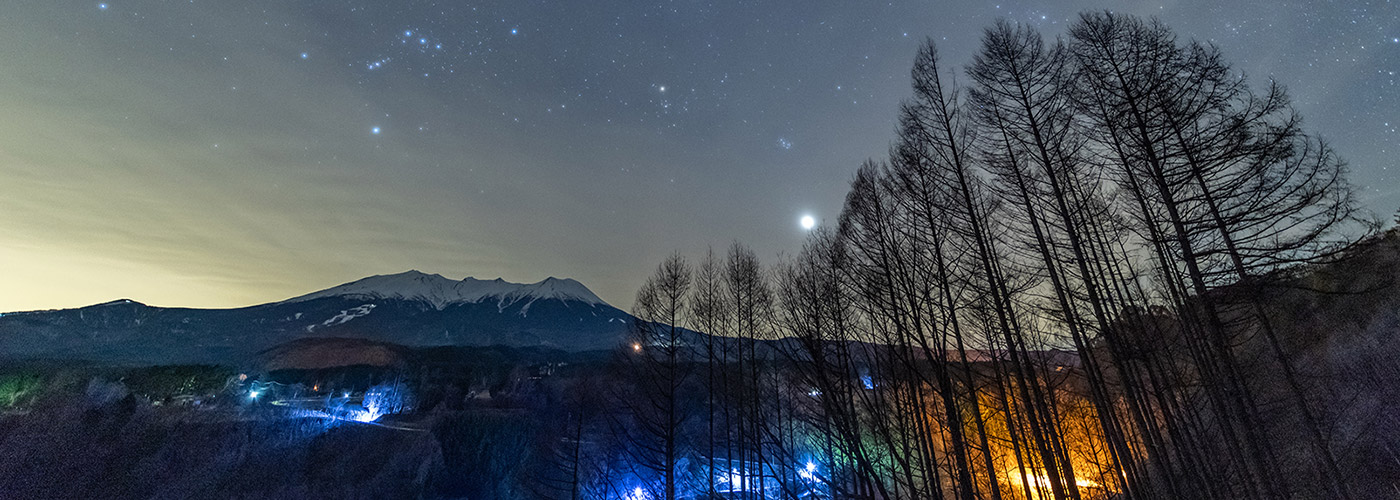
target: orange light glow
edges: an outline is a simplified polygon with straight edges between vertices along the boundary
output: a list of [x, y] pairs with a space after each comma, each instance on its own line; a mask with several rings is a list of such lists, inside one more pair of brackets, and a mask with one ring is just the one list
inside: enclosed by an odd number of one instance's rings
[[[1050, 484], [1048, 476], [1037, 471], [1031, 472], [1029, 470], [1026, 476], [1033, 488], [1049, 488]], [[1102, 487], [1100, 483], [1092, 480], [1081, 478], [1075, 478], [1075, 484], [1081, 488], [1098, 488]], [[1009, 482], [1018, 487], [1022, 485], [1022, 477], [1019, 471], [1013, 469], [1006, 473]]]

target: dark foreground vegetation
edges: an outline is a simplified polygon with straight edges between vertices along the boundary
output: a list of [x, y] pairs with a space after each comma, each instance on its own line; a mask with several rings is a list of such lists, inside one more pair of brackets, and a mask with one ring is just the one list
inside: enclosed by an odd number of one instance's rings
[[[578, 372], [604, 372], [598, 354], [503, 348], [444, 348], [415, 351], [402, 347], [406, 358], [397, 364], [239, 371], [223, 366], [187, 365], [132, 368], [61, 363], [12, 363], [0, 370], [0, 390], [4, 390], [0, 435], [0, 498], [528, 498], [539, 459], [536, 450], [547, 449], [559, 434], [556, 424], [544, 416], [562, 400], [561, 387]], [[360, 418], [379, 388], [394, 387], [394, 404], [372, 418]]]
[[800, 253], [768, 268], [741, 245], [696, 259], [668, 258], [637, 294], [635, 341], [607, 355], [502, 349], [416, 350], [343, 341], [337, 353], [361, 349], [372, 363], [344, 367], [316, 357], [316, 343], [277, 351], [261, 368], [9, 365], [0, 376], [0, 497], [506, 498], [794, 498], [939, 499], [1374, 498], [1400, 495], [1396, 332], [1400, 330], [1400, 236], [1358, 218], [1342, 161], [1320, 139], [1304, 132], [1282, 88], [1255, 89], [1209, 45], [1179, 40], [1164, 26], [1130, 16], [1087, 13], [1053, 43], [1029, 28], [1001, 22], [988, 29], [959, 89], [930, 41], [919, 53], [913, 70], [914, 96], [904, 104], [890, 156], [859, 168], [837, 224], [816, 230]]

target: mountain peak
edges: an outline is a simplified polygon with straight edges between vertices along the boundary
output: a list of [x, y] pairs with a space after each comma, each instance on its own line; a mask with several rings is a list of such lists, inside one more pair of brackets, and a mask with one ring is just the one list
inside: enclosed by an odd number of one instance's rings
[[539, 282], [530, 284], [512, 283], [499, 278], [489, 281], [468, 277], [460, 281], [455, 281], [437, 274], [429, 274], [416, 270], [410, 270], [402, 273], [372, 276], [317, 292], [289, 299], [284, 302], [298, 302], [327, 297], [368, 297], [390, 299], [419, 300], [433, 304], [439, 310], [453, 303], [475, 303], [490, 299], [496, 300], [503, 304], [544, 299], [584, 302], [590, 304], [606, 304], [582, 283], [572, 279], [549, 277]]

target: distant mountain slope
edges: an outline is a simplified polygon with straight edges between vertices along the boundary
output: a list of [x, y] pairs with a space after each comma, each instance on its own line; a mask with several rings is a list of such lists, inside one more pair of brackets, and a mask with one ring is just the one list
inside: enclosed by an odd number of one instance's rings
[[312, 370], [361, 365], [367, 366], [388, 367], [404, 365], [409, 349], [399, 345], [360, 339], [310, 337], [299, 339], [275, 346], [259, 353], [256, 358], [255, 366], [266, 371], [289, 369]]
[[576, 280], [552, 278], [533, 284], [467, 279], [455, 281], [436, 275], [411, 271], [393, 275], [375, 276], [279, 302], [234, 309], [160, 308], [125, 299], [76, 309], [0, 314], [0, 358], [37, 358], [82, 359], [123, 363], [242, 362], [260, 351], [298, 338], [319, 337], [357, 338], [415, 347], [503, 345], [517, 347], [539, 346], [578, 351], [610, 348], [625, 340], [632, 316], [606, 303]]

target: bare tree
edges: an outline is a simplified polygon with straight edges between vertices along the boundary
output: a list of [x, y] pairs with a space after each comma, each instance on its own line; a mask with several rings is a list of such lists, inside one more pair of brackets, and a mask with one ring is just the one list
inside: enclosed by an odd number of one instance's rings
[[638, 292], [633, 310], [635, 339], [630, 352], [624, 354], [632, 381], [638, 386], [637, 396], [624, 402], [632, 418], [626, 435], [631, 445], [628, 449], [634, 457], [634, 464], [660, 477], [657, 489], [665, 500], [676, 500], [678, 490], [677, 474], [684, 454], [683, 426], [688, 417], [682, 388], [690, 374], [689, 364], [684, 351], [687, 345], [684, 332], [679, 325], [686, 310], [686, 300], [692, 281], [692, 272], [687, 262], [678, 254], [673, 254], [659, 265], [656, 271]]

